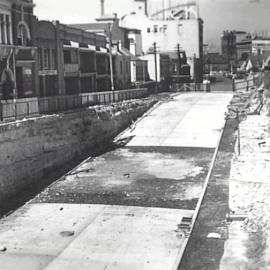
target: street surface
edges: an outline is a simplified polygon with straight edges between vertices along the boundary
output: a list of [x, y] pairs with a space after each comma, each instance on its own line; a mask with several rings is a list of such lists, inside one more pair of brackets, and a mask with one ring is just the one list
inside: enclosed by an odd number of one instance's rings
[[203, 187], [224, 123], [224, 114], [232, 97], [232, 93], [187, 93], [180, 94], [156, 107], [118, 137], [118, 142], [126, 142], [125, 146], [119, 147], [96, 158], [90, 158], [52, 185], [30, 202], [0, 222], [0, 255], [1, 269], [35, 270], [40, 269], [139, 269], [168, 270], [177, 269], [190, 235], [190, 227], [196, 206], [201, 195]]
[[225, 77], [221, 77], [222, 81], [219, 81], [211, 84], [211, 91], [214, 92], [214, 91], [217, 92], [228, 92], [233, 90], [232, 87], [233, 82], [232, 79], [229, 79]]

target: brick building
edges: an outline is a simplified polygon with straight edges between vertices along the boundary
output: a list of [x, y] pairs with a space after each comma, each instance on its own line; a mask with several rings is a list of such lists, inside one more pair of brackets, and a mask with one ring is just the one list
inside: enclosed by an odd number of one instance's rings
[[36, 44], [38, 48], [38, 67], [40, 96], [67, 95], [82, 93], [108, 90], [109, 76], [108, 54], [106, 48], [106, 39], [104, 37], [62, 24], [58, 22], [37, 21], [37, 31]]
[[35, 33], [34, 25], [35, 21], [35, 17], [33, 14], [33, 9], [34, 5], [32, 0], [1, 0], [0, 13], [0, 62], [1, 88], [1, 95], [3, 99], [30, 97], [36, 95], [37, 78], [36, 73], [37, 48], [34, 47]]

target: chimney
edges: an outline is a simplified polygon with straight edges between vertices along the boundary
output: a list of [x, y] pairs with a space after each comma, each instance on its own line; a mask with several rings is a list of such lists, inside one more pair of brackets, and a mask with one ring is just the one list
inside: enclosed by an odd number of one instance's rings
[[101, 17], [105, 15], [105, 8], [104, 4], [105, 0], [100, 0], [101, 6]]
[[149, 0], [145, 0], [145, 15], [148, 16], [148, 4], [147, 1]]

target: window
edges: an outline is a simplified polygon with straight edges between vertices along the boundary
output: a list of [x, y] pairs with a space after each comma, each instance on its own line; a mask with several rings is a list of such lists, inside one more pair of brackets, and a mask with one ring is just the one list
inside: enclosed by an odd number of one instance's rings
[[51, 55], [51, 60], [50, 63], [51, 61], [50, 69], [52, 70], [56, 69], [56, 50], [52, 49], [51, 51], [50, 49]]
[[167, 31], [167, 25], [163, 25], [163, 32], [166, 33]]
[[182, 29], [183, 25], [182, 24], [178, 24], [178, 34], [182, 34]]
[[11, 16], [8, 14], [0, 14], [0, 43], [5, 44], [12, 44], [12, 37], [11, 20]]
[[148, 26], [147, 31], [148, 34], [149, 32], [150, 34], [151, 30]]
[[64, 63], [69, 64], [67, 63], [71, 63], [71, 52], [68, 50], [64, 50]]
[[7, 44], [11, 44], [11, 27], [10, 16], [8, 15], [6, 15], [6, 24], [7, 38]]
[[0, 22], [1, 26], [0, 24], [1, 32], [1, 38], [2, 44], [5, 44], [6, 43], [5, 32], [5, 26], [4, 15], [2, 14], [0, 14]]
[[50, 49], [46, 49], [48, 48], [44, 49], [43, 60], [43, 68], [46, 70], [50, 69]]
[[28, 44], [28, 40], [29, 42], [31, 38], [30, 33], [30, 31], [28, 25], [23, 21], [22, 21], [18, 23], [17, 30], [17, 35], [19, 44], [23, 46], [27, 46]]
[[42, 50], [40, 47], [38, 50], [38, 60], [39, 70], [43, 70], [43, 59], [41, 58], [43, 58], [42, 54]]
[[77, 50], [73, 50], [73, 49], [71, 50], [64, 50], [64, 63], [69, 64], [76, 64], [78, 63], [78, 59]]
[[154, 25], [154, 33], [157, 33], [158, 31], [158, 25]]
[[123, 63], [124, 62], [120, 61], [120, 74], [124, 73], [123, 72]]

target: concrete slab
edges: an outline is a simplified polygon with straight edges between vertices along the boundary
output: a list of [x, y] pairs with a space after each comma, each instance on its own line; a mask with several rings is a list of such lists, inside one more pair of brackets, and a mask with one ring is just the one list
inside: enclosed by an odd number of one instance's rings
[[210, 164], [213, 153], [212, 149], [183, 149], [177, 148], [137, 147], [119, 149], [112, 151], [85, 163], [75, 171], [63, 178], [52, 186], [47, 189], [36, 198], [34, 202], [69, 203], [106, 204], [169, 208], [190, 209], [195, 209], [197, 201], [200, 195]]
[[173, 145], [176, 147], [181, 147], [184, 145], [187, 147], [202, 148], [200, 147], [210, 148], [214, 148], [218, 145], [216, 140], [220, 133], [220, 130], [214, 130], [204, 129], [199, 131], [195, 129], [193, 130], [192, 128], [192, 134], [190, 134], [190, 130], [182, 129], [176, 129], [178, 130], [174, 130], [173, 134], [171, 135], [165, 140], [162, 143], [163, 146], [169, 146]]
[[138, 123], [134, 129], [125, 131], [120, 138], [133, 136], [133, 139], [129, 141], [128, 146], [162, 146], [215, 148], [218, 142], [220, 131], [225, 122], [224, 115], [227, 110], [227, 106], [232, 97], [231, 93], [187, 93], [174, 97], [173, 101], [165, 103], [161, 105]]
[[6, 252], [1, 252], [0, 257], [2, 270], [11, 269], [25, 270], [34, 269], [44, 269], [48, 270], [59, 269], [151, 269], [155, 270], [176, 269], [187, 240], [185, 231], [179, 227], [183, 217], [192, 217], [194, 211], [170, 209], [136, 207], [93, 205], [61, 204], [29, 204], [0, 222], [0, 243], [7, 248]]

